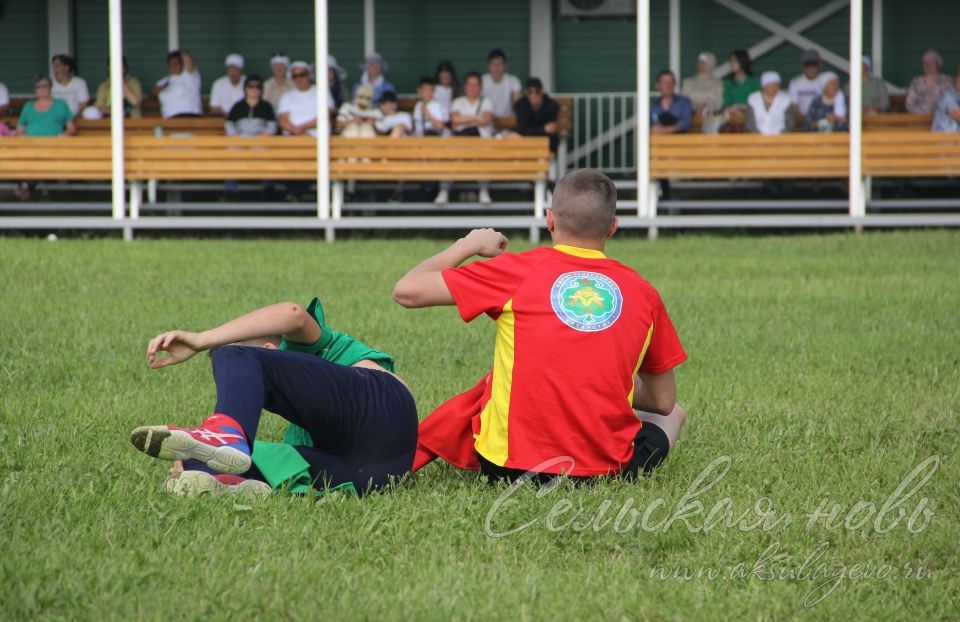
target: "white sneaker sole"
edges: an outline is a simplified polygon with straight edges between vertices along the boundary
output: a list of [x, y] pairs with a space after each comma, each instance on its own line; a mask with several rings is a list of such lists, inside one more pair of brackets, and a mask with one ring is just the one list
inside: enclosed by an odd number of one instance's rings
[[144, 426], [135, 429], [131, 434], [131, 443], [139, 450], [153, 457], [167, 461], [186, 460], [197, 460], [222, 473], [241, 474], [250, 469], [252, 463], [249, 455], [237, 449], [228, 446], [214, 447], [198, 441], [185, 431], [179, 430], [170, 430], [165, 426]]
[[164, 484], [166, 492], [180, 496], [193, 497], [203, 494], [218, 495], [227, 494], [250, 497], [263, 497], [271, 494], [272, 490], [269, 484], [258, 480], [248, 479], [236, 485], [223, 484], [210, 474], [202, 471], [183, 471], [177, 475], [169, 477]]

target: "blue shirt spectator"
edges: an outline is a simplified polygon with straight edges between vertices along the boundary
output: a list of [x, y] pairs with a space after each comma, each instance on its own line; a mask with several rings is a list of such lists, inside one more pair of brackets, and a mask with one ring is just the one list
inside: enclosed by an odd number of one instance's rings
[[360, 81], [354, 84], [352, 91], [352, 98], [355, 99], [357, 91], [361, 86], [368, 86], [373, 89], [374, 105], [378, 105], [380, 101], [381, 95], [385, 92], [397, 92], [395, 86], [387, 80], [384, 75], [388, 70], [388, 66], [381, 55], [377, 53], [371, 53], [366, 56], [363, 63], [359, 64], [363, 71]]
[[657, 80], [657, 85], [661, 94], [661, 98], [656, 98], [651, 101], [651, 130], [653, 134], [684, 133], [688, 131], [691, 124], [693, 109], [691, 100], [687, 97], [675, 94], [676, 86], [676, 80], [672, 72], [665, 70], [660, 73]]

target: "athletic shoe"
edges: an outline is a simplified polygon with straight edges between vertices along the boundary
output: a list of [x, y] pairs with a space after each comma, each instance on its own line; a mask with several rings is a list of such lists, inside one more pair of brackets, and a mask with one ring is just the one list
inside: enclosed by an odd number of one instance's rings
[[136, 428], [131, 435], [131, 442], [139, 450], [153, 457], [169, 461], [182, 460], [197, 460], [222, 473], [241, 474], [250, 469], [251, 462], [249, 445], [240, 425], [233, 419], [225, 415], [214, 415], [207, 418], [200, 427], [189, 429], [172, 426], [146, 426]]
[[481, 188], [479, 192], [479, 202], [482, 204], [492, 204], [492, 199], [489, 192], [486, 188]]
[[259, 480], [243, 478], [235, 475], [223, 474], [213, 475], [203, 471], [188, 470], [170, 476], [166, 479], [164, 487], [166, 492], [180, 496], [193, 497], [203, 494], [209, 494], [213, 495], [228, 494], [251, 497], [263, 497], [271, 494], [272, 490], [269, 484]]
[[449, 200], [449, 192], [445, 189], [441, 189], [434, 200], [434, 204], [447, 204]]

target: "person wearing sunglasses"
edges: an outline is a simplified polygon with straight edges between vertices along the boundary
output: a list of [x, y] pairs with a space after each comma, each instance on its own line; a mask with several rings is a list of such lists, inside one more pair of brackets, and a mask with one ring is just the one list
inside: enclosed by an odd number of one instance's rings
[[[264, 87], [262, 78], [258, 75], [247, 76], [244, 86], [244, 98], [233, 105], [229, 111], [225, 123], [225, 131], [228, 136], [241, 136], [246, 137], [269, 136], [276, 135], [278, 127], [273, 107], [270, 103], [263, 98]], [[221, 198], [225, 201], [235, 200], [238, 192], [238, 181], [229, 179], [225, 184], [225, 194]], [[272, 193], [273, 187], [272, 182], [264, 182], [264, 199]]]
[[317, 91], [312, 81], [309, 65], [304, 61], [297, 61], [291, 64], [291, 76], [295, 88], [282, 96], [277, 111], [279, 124], [285, 135], [306, 135], [316, 136], [316, 127], [317, 123], [316, 112]]
[[[36, 76], [33, 81], [35, 95], [35, 99], [25, 103], [17, 124], [16, 133], [21, 136], [42, 137], [69, 136], [76, 134], [76, 127], [73, 120], [75, 115], [65, 100], [52, 98], [52, 79], [46, 74]], [[20, 182], [14, 191], [16, 196], [21, 200], [29, 200], [35, 184], [28, 182]]]

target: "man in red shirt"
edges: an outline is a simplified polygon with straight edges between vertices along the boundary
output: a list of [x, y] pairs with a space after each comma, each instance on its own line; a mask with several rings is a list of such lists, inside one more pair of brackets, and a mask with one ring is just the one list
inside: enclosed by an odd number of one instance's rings
[[[455, 304], [465, 322], [484, 313], [496, 321], [497, 331], [492, 374], [476, 388], [478, 413], [472, 420], [473, 442], [480, 468], [490, 479], [515, 478], [526, 472], [550, 475], [562, 472], [577, 478], [651, 470], [663, 460], [677, 438], [685, 416], [677, 405], [673, 369], [687, 358], [657, 291], [632, 269], [603, 255], [605, 241], [617, 231], [615, 187], [610, 179], [597, 171], [581, 170], [566, 175], [556, 187], [546, 223], [555, 244], [516, 254], [506, 252], [507, 238], [492, 229], [476, 230], [415, 267], [394, 286], [394, 300], [408, 308]], [[457, 267], [473, 255], [490, 259]]]

